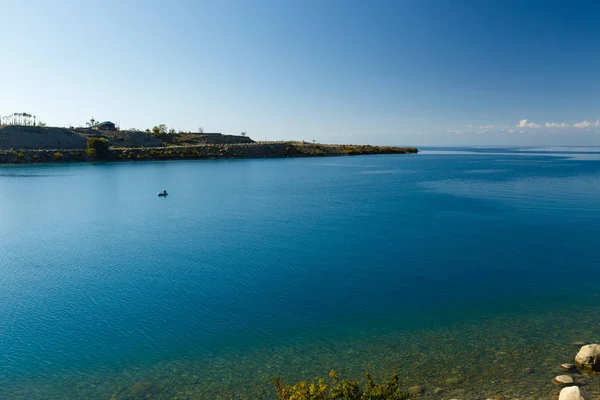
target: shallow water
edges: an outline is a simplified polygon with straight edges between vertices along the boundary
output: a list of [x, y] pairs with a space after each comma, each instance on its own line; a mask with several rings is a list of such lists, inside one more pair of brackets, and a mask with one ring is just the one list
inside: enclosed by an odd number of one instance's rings
[[[0, 167], [0, 398], [144, 398], [269, 399], [275, 397], [269, 380], [276, 375], [290, 381], [324, 376], [332, 368], [353, 379], [369, 369], [379, 379], [398, 371], [403, 386], [424, 385], [424, 398], [485, 398], [495, 393], [511, 398], [550, 398], [557, 390], [550, 379], [559, 373], [558, 364], [571, 361], [577, 350], [572, 341], [600, 341], [597, 272], [599, 265], [600, 160], [576, 158], [566, 152], [541, 154], [511, 151], [445, 153], [439, 149], [415, 155], [266, 160], [144, 162]], [[600, 378], [587, 378], [587, 391], [600, 392]], [[170, 197], [157, 199], [156, 192], [167, 189]], [[446, 384], [446, 378], [459, 377], [459, 384]], [[434, 388], [447, 389], [434, 395]]]

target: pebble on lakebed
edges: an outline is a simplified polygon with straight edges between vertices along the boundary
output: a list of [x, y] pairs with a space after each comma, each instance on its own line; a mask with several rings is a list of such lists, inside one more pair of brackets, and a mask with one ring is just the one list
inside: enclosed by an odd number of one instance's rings
[[424, 388], [421, 386], [417, 385], [408, 388], [408, 392], [414, 394], [421, 394], [424, 392]]
[[459, 377], [452, 377], [445, 380], [445, 382], [446, 384], [451, 385], [456, 384], [461, 382], [463, 380]]
[[525, 368], [521, 371], [523, 371], [523, 373], [527, 374], [531, 374], [535, 372], [536, 371], [532, 368], [527, 367], [529, 368]]

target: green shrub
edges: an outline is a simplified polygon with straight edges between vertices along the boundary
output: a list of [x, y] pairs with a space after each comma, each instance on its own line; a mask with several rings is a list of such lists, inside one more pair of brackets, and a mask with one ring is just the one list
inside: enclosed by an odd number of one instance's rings
[[303, 381], [297, 383], [293, 386], [283, 382], [280, 378], [274, 378], [273, 381], [278, 399], [283, 400], [402, 400], [411, 399], [411, 394], [399, 390], [399, 379], [396, 373], [386, 382], [381, 384], [375, 383], [368, 372], [365, 373], [366, 383], [364, 391], [358, 381], [354, 381], [340, 380], [338, 374], [332, 370], [327, 379], [321, 378], [316, 382], [310, 383]]
[[63, 154], [59, 152], [55, 152], [53, 155], [54, 162], [55, 161], [59, 161], [63, 159]]
[[96, 158], [107, 158], [109, 155], [109, 143], [107, 139], [103, 138], [88, 138], [87, 143], [87, 152], [88, 156]]

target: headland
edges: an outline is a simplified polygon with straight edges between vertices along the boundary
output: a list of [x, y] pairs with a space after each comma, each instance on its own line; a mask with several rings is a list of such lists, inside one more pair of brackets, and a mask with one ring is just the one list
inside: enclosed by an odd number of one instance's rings
[[416, 148], [407, 147], [358, 145], [348, 144], [324, 144], [299, 141], [256, 142], [247, 136], [216, 133], [151, 133], [140, 131], [105, 131], [88, 128], [74, 128], [31, 126], [0, 126], [0, 164], [17, 163], [79, 162], [92, 161], [136, 161], [153, 160], [259, 158], [311, 157], [383, 154], [407, 154], [419, 152]]

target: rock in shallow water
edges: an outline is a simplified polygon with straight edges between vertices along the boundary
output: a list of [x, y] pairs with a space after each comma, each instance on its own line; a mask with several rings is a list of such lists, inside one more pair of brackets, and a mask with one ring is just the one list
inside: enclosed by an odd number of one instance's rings
[[459, 377], [453, 377], [445, 380], [445, 383], [451, 385], [459, 383], [462, 379]]
[[525, 368], [521, 371], [524, 371], [522, 372], [529, 375], [530, 374], [531, 374], [535, 372], [533, 368]]
[[424, 392], [424, 388], [421, 386], [417, 385], [408, 388], [408, 392], [409, 392], [413, 394], [421, 394]]
[[553, 383], [559, 385], [569, 385], [574, 383], [573, 378], [567, 375], [561, 375], [554, 377], [552, 380]]
[[576, 386], [571, 386], [562, 389], [559, 396], [559, 400], [591, 400], [590, 396], [583, 390]]
[[560, 365], [559, 368], [564, 371], [568, 371], [574, 369], [576, 365], [568, 363], [564, 363]]
[[581, 369], [596, 371], [596, 372], [600, 371], [600, 344], [590, 344], [581, 347], [575, 358], [575, 362]]

